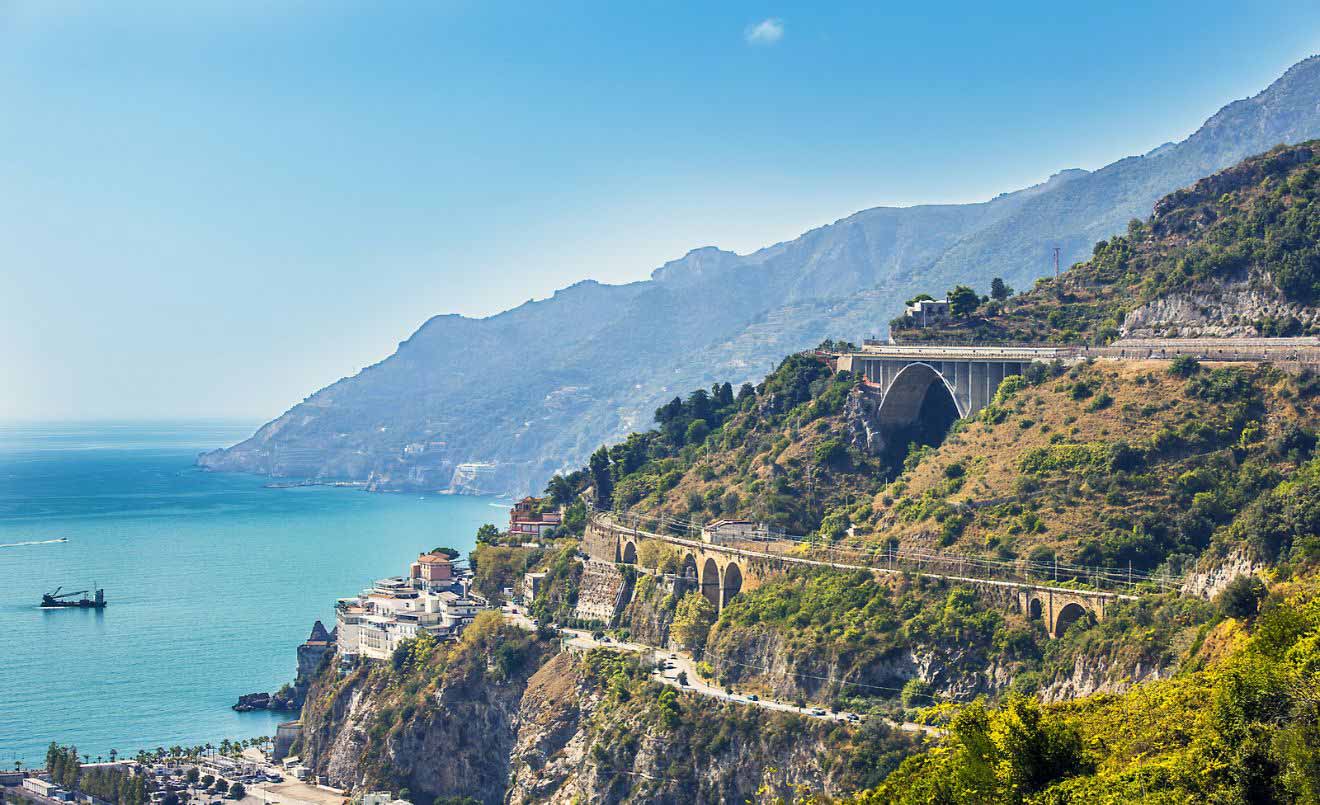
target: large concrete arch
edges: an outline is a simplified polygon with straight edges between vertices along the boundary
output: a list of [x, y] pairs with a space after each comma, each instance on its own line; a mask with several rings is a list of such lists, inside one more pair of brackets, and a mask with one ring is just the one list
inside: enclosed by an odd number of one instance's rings
[[1081, 604], [1075, 601], [1066, 603], [1059, 611], [1053, 632], [1054, 637], [1059, 637], [1063, 635], [1071, 625], [1087, 615], [1087, 609]]
[[966, 406], [961, 402], [954, 386], [938, 371], [927, 363], [910, 363], [896, 374], [885, 392], [878, 411], [878, 419], [881, 426], [902, 427], [914, 424], [920, 415], [923, 403], [931, 391], [948, 394], [960, 418], [967, 415]]
[[742, 573], [737, 562], [730, 562], [725, 568], [722, 580], [720, 609], [726, 606], [742, 590]]
[[701, 571], [700, 581], [701, 591], [703, 595], [718, 612], [721, 604], [720, 597], [720, 573], [718, 564], [714, 558], [707, 557]]
[[621, 553], [621, 561], [626, 564], [637, 564], [637, 551], [635, 543], [631, 540], [624, 543]]

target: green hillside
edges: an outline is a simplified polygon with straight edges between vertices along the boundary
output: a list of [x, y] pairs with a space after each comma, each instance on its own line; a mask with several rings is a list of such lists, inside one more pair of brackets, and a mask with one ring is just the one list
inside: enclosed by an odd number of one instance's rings
[[1126, 315], [1142, 305], [1182, 292], [1219, 291], [1226, 282], [1242, 282], [1265, 298], [1278, 301], [1265, 312], [1244, 309], [1222, 324], [1254, 335], [1271, 336], [1315, 335], [1320, 329], [1313, 310], [1320, 299], [1320, 140], [1293, 146], [1281, 146], [1201, 180], [1160, 200], [1149, 220], [1132, 220], [1125, 233], [1096, 243], [1090, 259], [1074, 266], [1059, 278], [1041, 278], [1029, 292], [1003, 300], [987, 299], [948, 326], [921, 330], [899, 326], [893, 333], [900, 340], [1018, 341], [1103, 344], [1119, 338]]

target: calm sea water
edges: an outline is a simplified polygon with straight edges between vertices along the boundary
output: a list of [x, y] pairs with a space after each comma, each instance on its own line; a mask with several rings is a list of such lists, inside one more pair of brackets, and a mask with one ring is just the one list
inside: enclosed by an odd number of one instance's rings
[[[375, 577], [398, 574], [419, 551], [446, 544], [468, 553], [478, 525], [507, 517], [494, 499], [437, 495], [376, 494], [323, 487], [268, 489], [260, 477], [200, 472], [192, 466], [198, 452], [236, 442], [253, 432], [250, 424], [101, 424], [0, 427], [0, 650], [0, 768], [40, 761], [50, 740], [73, 744], [92, 756], [177, 744], [188, 745], [267, 734], [287, 715], [233, 713], [229, 708], [241, 693], [274, 689], [294, 676], [295, 650], [318, 617], [332, 627], [334, 599], [355, 593]], [[66, 590], [89, 589], [94, 582], [105, 588], [109, 605], [103, 612], [39, 609], [40, 594], [62, 584]], [[20, 545], [61, 537], [66, 543]]]

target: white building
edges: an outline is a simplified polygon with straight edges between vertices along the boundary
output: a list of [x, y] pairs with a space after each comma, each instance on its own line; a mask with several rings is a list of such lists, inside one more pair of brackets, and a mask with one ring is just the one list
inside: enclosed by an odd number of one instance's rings
[[732, 541], [741, 540], [763, 540], [768, 538], [770, 534], [767, 526], [746, 520], [721, 519], [712, 522], [703, 527], [702, 534], [703, 541], [714, 544], [725, 544]]
[[61, 790], [55, 783], [35, 777], [28, 777], [23, 780], [22, 788], [30, 792], [49, 798], [59, 798], [55, 795]]
[[343, 662], [361, 658], [388, 660], [399, 644], [426, 631], [439, 639], [457, 637], [483, 607], [482, 603], [467, 593], [468, 577], [456, 573], [450, 560], [441, 554], [424, 554], [410, 566], [410, 576], [381, 579], [355, 597], [341, 599], [336, 603], [337, 649]]
[[905, 315], [915, 326], [924, 327], [936, 325], [948, 322], [950, 318], [949, 304], [947, 300], [936, 300], [927, 299], [915, 301], [905, 308]]

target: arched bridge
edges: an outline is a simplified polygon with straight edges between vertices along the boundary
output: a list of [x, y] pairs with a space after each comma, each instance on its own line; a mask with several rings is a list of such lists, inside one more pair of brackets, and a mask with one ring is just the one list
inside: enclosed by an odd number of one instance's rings
[[916, 423], [932, 389], [947, 391], [959, 418], [971, 416], [987, 406], [1005, 377], [1023, 372], [1029, 363], [1094, 358], [1117, 360], [1166, 360], [1185, 355], [1206, 361], [1259, 362], [1303, 365], [1320, 363], [1320, 337], [1289, 338], [1122, 339], [1104, 347], [1024, 345], [987, 346], [923, 344], [892, 344], [867, 340], [860, 351], [828, 354], [836, 370], [846, 370], [862, 376], [868, 386], [880, 394], [880, 423], [900, 427]]
[[957, 559], [950, 558], [947, 573], [944, 565], [933, 565], [923, 570], [891, 562], [890, 566], [840, 561], [776, 552], [773, 541], [753, 540], [717, 542], [681, 537], [622, 524], [607, 513], [594, 513], [588, 522], [583, 547], [592, 559], [610, 563], [636, 564], [641, 541], [658, 539], [682, 551], [681, 575], [697, 587], [718, 612], [743, 590], [755, 589], [771, 577], [788, 572], [795, 565], [852, 571], [861, 570], [879, 575], [905, 572], [980, 586], [1006, 599], [1031, 618], [1043, 620], [1050, 635], [1057, 638], [1079, 619], [1104, 620], [1107, 608], [1117, 600], [1133, 600], [1134, 596], [1105, 591], [1076, 589], [1001, 579], [983, 578], [955, 571]]
[[837, 355], [834, 368], [860, 374], [865, 382], [880, 394], [879, 417], [883, 424], [897, 426], [909, 425], [917, 421], [931, 389], [946, 391], [956, 408], [958, 419], [970, 416], [987, 407], [1005, 377], [1023, 373], [1027, 365], [1035, 361], [1050, 361], [1070, 356], [1073, 351], [1066, 348], [887, 345], [868, 345], [862, 352]]

